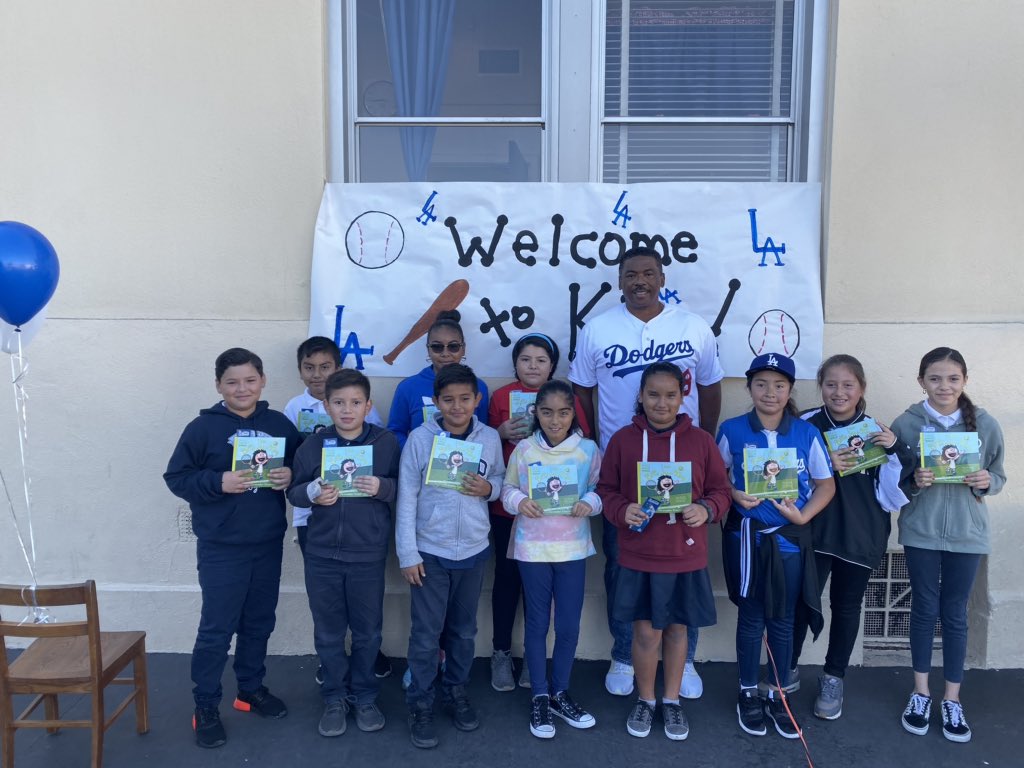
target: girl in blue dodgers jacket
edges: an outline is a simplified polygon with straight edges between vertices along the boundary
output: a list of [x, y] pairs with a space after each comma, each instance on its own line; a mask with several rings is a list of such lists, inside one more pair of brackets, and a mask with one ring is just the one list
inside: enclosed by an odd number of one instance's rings
[[[438, 372], [445, 366], [461, 363], [466, 354], [466, 346], [464, 334], [460, 324], [460, 313], [455, 310], [441, 312], [427, 333], [426, 345], [428, 365], [418, 373], [401, 381], [395, 391], [389, 414], [387, 428], [396, 435], [400, 446], [404, 447], [410, 432], [424, 422], [427, 416], [437, 411], [433, 401], [435, 380]], [[481, 396], [475, 414], [480, 423], [486, 424], [488, 417], [488, 388], [481, 379], [477, 379], [477, 389]]]
[[[595, 490], [600, 472], [600, 452], [595, 442], [583, 437], [574, 408], [574, 395], [570, 385], [559, 379], [545, 382], [538, 391], [531, 435], [517, 444], [510, 458], [502, 490], [502, 501], [507, 511], [516, 516], [508, 555], [518, 562], [525, 595], [525, 652], [529, 667], [533, 672], [530, 729], [534, 736], [547, 739], [556, 735], [552, 715], [556, 715], [573, 727], [584, 729], [596, 726], [596, 719], [569, 696], [569, 680], [578, 640], [585, 588], [586, 558], [595, 554], [588, 517], [601, 513], [602, 503]], [[576, 500], [569, 515], [545, 515], [543, 508], [530, 497], [530, 467], [569, 465], [576, 466]], [[550, 680], [546, 672], [547, 637], [554, 603], [555, 640]], [[568, 490], [559, 485], [560, 494]], [[553, 486], [549, 477], [546, 488]]]
[[[221, 679], [232, 637], [236, 636], [234, 669], [239, 689], [234, 708], [277, 719], [288, 714], [284, 703], [263, 686], [267, 641], [274, 628], [281, 570], [283, 537], [287, 527], [284, 492], [290, 481], [292, 459], [300, 436], [290, 421], [259, 398], [266, 383], [261, 358], [246, 349], [232, 348], [219, 355], [215, 363], [216, 389], [224, 400], [203, 411], [183, 430], [163, 477], [171, 492], [189, 502], [197, 545], [197, 567], [202, 596], [201, 617], [191, 663], [195, 709], [193, 725], [198, 746], [210, 748], [223, 745], [227, 739], [218, 710], [222, 694]], [[253, 488], [250, 470], [232, 471], [235, 437], [277, 437], [285, 439], [284, 466], [267, 471], [273, 488]]]
[[[788, 667], [792, 654], [794, 614], [797, 602], [802, 600], [808, 608], [811, 628], [816, 638], [823, 625], [809, 522], [825, 507], [836, 492], [832, 469], [822, 435], [814, 426], [798, 418], [791, 394], [796, 372], [793, 360], [775, 352], [756, 356], [745, 376], [754, 408], [748, 413], [725, 421], [719, 428], [718, 442], [723, 461], [731, 471], [732, 503], [725, 525], [723, 544], [726, 578], [730, 598], [738, 607], [736, 640], [740, 682], [737, 711], [740, 728], [751, 735], [766, 735], [765, 711], [779, 734], [786, 738], [799, 738], [799, 729], [786, 710], [781, 691], [788, 683]], [[760, 500], [746, 493], [743, 452], [745, 448], [796, 448], [799, 468], [799, 498]], [[766, 628], [771, 668], [768, 696], [763, 706], [757, 692], [762, 637]]]
[[[899, 486], [904, 462], [913, 463], [913, 455], [885, 424], [877, 421], [880, 431], [868, 436], [868, 441], [885, 449], [888, 455], [887, 463], [842, 477], [839, 473], [856, 465], [860, 439], [850, 438], [848, 445], [830, 454], [835, 475], [836, 494], [822, 512], [811, 521], [820, 596], [831, 573], [830, 596], [831, 619], [827, 652], [813, 713], [821, 719], [834, 720], [841, 716], [844, 696], [844, 677], [861, 624], [861, 607], [870, 574], [879, 564], [886, 549], [891, 529], [891, 514], [908, 502]], [[867, 418], [865, 398], [866, 378], [862, 364], [853, 356], [840, 354], [830, 357], [818, 368], [817, 380], [824, 404], [803, 414], [802, 418], [825, 432], [861, 422]], [[808, 616], [801, 602], [797, 607], [792, 660], [787, 693], [799, 687], [798, 661], [808, 628]]]
[[[412, 680], [405, 697], [410, 710], [410, 736], [415, 747], [432, 748], [438, 743], [433, 721], [434, 681], [437, 674], [437, 652], [443, 628], [446, 659], [442, 681], [443, 705], [452, 713], [455, 727], [463, 731], [475, 730], [480, 724], [465, 692], [475, 651], [476, 614], [485, 566], [490, 558], [488, 501], [498, 499], [505, 470], [498, 433], [473, 415], [481, 398], [472, 369], [459, 364], [442, 367], [434, 381], [437, 415], [412, 431], [401, 456], [396, 523], [396, 548], [404, 579], [411, 585], [411, 623], [408, 657]], [[443, 433], [446, 437], [481, 445], [480, 473], [466, 473], [458, 490], [426, 483], [434, 440]]]
[[968, 742], [972, 736], [959, 698], [967, 643], [967, 604], [982, 555], [990, 552], [990, 533], [986, 497], [999, 492], [1006, 480], [1003, 468], [1003, 437], [998, 423], [984, 410], [975, 406], [964, 391], [968, 379], [965, 358], [957, 350], [942, 346], [927, 353], [920, 362], [918, 379], [927, 399], [911, 406], [892, 423], [897, 438], [912, 448], [919, 447], [922, 432], [977, 432], [980, 439], [980, 470], [966, 475], [961, 483], [936, 483], [932, 470], [918, 466], [904, 488], [911, 500], [899, 516], [899, 541], [904, 547], [912, 594], [910, 637], [915, 686], [901, 720], [905, 730], [918, 736], [928, 733], [931, 707], [929, 682], [934, 622], [941, 617], [945, 689], [941, 708], [944, 737], [955, 742]]

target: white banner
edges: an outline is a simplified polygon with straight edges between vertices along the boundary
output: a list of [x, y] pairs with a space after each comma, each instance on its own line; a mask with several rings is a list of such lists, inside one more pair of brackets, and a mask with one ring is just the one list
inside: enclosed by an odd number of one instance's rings
[[821, 358], [823, 325], [820, 274], [820, 185], [797, 183], [655, 183], [622, 185], [587, 183], [406, 183], [398, 184], [326, 184], [316, 227], [312, 267], [310, 333], [334, 338], [342, 349], [344, 364], [375, 376], [409, 376], [426, 365], [425, 332], [441, 310], [458, 308], [467, 342], [466, 362], [481, 376], [512, 377], [511, 344], [527, 331], [540, 331], [556, 339], [563, 354], [557, 375], [565, 377], [579, 330], [589, 318], [619, 303], [617, 264], [622, 251], [637, 244], [649, 244], [661, 253], [666, 277], [662, 300], [702, 315], [717, 334], [722, 365], [728, 376], [742, 376], [754, 353], [773, 351], [794, 356], [800, 378], [812, 378]]

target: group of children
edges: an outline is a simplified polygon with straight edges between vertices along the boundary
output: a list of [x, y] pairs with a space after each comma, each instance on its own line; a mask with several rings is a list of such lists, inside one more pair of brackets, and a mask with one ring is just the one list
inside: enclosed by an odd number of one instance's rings
[[[765, 735], [768, 722], [786, 739], [801, 735], [785, 696], [800, 686], [797, 663], [808, 628], [816, 637], [823, 627], [820, 599], [829, 574], [832, 623], [814, 714], [829, 721], [842, 715], [843, 680], [857, 634], [866, 580], [886, 550], [891, 512], [903, 508], [899, 521], [913, 592], [911, 632], [915, 687], [901, 721], [909, 733], [925, 734], [932, 706], [928, 684], [933, 626], [942, 617], [944, 661], [943, 734], [953, 742], [972, 736], [958, 698], [966, 650], [966, 603], [989, 538], [985, 498], [1004, 484], [999, 425], [965, 395], [966, 363], [957, 351], [942, 347], [924, 356], [918, 376], [927, 398], [865, 439], [887, 452], [885, 463], [849, 475], [858, 447], [828, 448], [822, 433], [866, 419], [864, 368], [847, 354], [826, 359], [817, 373], [823, 404], [800, 416], [792, 398], [795, 363], [781, 354], [759, 355], [745, 373], [752, 409], [721, 424], [716, 441], [680, 410], [686, 383], [678, 366], [654, 362], [643, 371], [633, 421], [613, 435], [603, 457], [570, 384], [554, 378], [560, 350], [545, 334], [528, 333], [511, 350], [516, 379], [489, 398], [485, 384], [462, 362], [466, 347], [457, 312], [442, 313], [427, 335], [428, 367], [398, 385], [386, 429], [373, 409], [367, 377], [341, 367], [336, 345], [317, 336], [300, 345], [297, 364], [307, 389], [279, 414], [258, 398], [266, 382], [258, 355], [233, 348], [216, 359], [216, 389], [223, 399], [185, 427], [164, 479], [192, 507], [203, 608], [192, 661], [195, 737], [201, 747], [219, 747], [227, 738], [219, 716], [220, 678], [235, 636], [236, 708], [273, 718], [286, 715], [286, 706], [263, 685], [267, 640], [274, 627], [288, 496], [302, 549], [324, 708], [317, 730], [326, 737], [343, 735], [350, 709], [363, 732], [383, 729], [386, 719], [377, 702], [380, 678], [390, 673], [390, 662], [380, 654], [386, 557], [393, 530], [401, 573], [410, 586], [411, 621], [406, 692], [411, 740], [418, 748], [436, 747], [435, 692], [459, 731], [478, 729], [479, 719], [467, 695], [484, 571], [494, 555], [492, 687], [513, 690], [512, 628], [522, 600], [525, 655], [518, 681], [532, 688], [529, 731], [542, 740], [554, 736], [556, 718], [577, 729], [592, 728], [597, 721], [569, 692], [584, 598], [586, 559], [596, 553], [589, 518], [601, 514], [619, 531], [619, 565], [612, 616], [633, 625], [633, 663], [638, 697], [625, 722], [631, 736], [648, 736], [659, 709], [667, 738], [683, 741], [690, 731], [678, 697], [687, 653], [687, 630], [717, 623], [708, 565], [708, 526], [720, 523], [729, 598], [738, 606], [736, 646], [739, 674], [737, 722], [748, 735]], [[951, 484], [918, 466], [921, 433], [979, 432], [982, 468]], [[793, 449], [799, 470], [795, 499], [748, 494], [745, 449]], [[242, 437], [283, 438], [283, 462], [258, 483], [249, 468], [233, 469], [233, 446]], [[367, 447], [373, 469], [347, 472], [344, 490], [325, 479], [328, 450]], [[677, 508], [672, 505], [666, 470], [686, 464], [690, 494]], [[760, 653], [766, 633], [770, 673], [761, 680]], [[657, 479], [645, 500], [640, 473], [653, 470]], [[513, 410], [516, 393], [528, 393], [532, 409]], [[659, 656], [664, 664], [662, 698], [655, 692]], [[555, 637], [549, 666], [546, 641], [553, 618]], [[439, 452], [454, 439], [460, 449]]]

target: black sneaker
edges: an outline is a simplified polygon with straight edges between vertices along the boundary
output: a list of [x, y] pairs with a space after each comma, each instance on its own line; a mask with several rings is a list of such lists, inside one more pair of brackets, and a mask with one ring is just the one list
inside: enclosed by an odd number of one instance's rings
[[563, 691], [550, 698], [550, 708], [551, 712], [567, 722], [571, 726], [578, 729], [587, 729], [596, 725], [596, 720], [592, 714], [588, 712], [572, 699], [567, 691]]
[[265, 718], [278, 719], [287, 716], [287, 709], [283, 701], [269, 692], [265, 686], [261, 686], [256, 691], [250, 692], [239, 691], [233, 705], [236, 710], [255, 713]]
[[663, 702], [662, 707], [662, 716], [665, 734], [668, 739], [675, 741], [680, 741], [684, 740], [688, 737], [689, 731], [688, 721], [680, 703], [669, 703]]
[[627, 731], [630, 735], [641, 738], [647, 737], [650, 733], [654, 717], [654, 709], [643, 700], [637, 700], [627, 719]]
[[392, 664], [390, 659], [379, 650], [374, 663], [374, 674], [376, 678], [381, 679], [389, 677], [392, 673]]
[[965, 743], [971, 740], [972, 732], [965, 718], [962, 705], [959, 701], [946, 700], [944, 699], [941, 704], [944, 737], [952, 742]]
[[931, 702], [931, 697], [914, 692], [910, 698], [902, 716], [902, 724], [905, 730], [913, 734], [921, 736], [926, 735], [929, 729]]
[[442, 692], [442, 707], [452, 716], [454, 726], [460, 731], [472, 731], [477, 729], [480, 724], [476, 712], [470, 703], [464, 686], [458, 685], [444, 688]]
[[772, 690], [764, 701], [765, 712], [772, 721], [777, 732], [786, 739], [796, 739], [800, 737], [800, 732], [794, 718], [787, 709], [783, 699]]
[[737, 706], [738, 721], [742, 730], [750, 735], [763, 736], [767, 733], [762, 702], [758, 695], [755, 687], [740, 690]]
[[548, 695], [540, 695], [532, 698], [531, 703], [530, 728], [531, 733], [536, 737], [543, 739], [549, 739], [554, 737], [555, 733], [555, 728], [550, 707], [550, 701]]
[[196, 707], [192, 722], [197, 745], [203, 748], [215, 748], [226, 744], [226, 733], [221, 721], [218, 708], [202, 708]]
[[384, 728], [386, 721], [385, 717], [383, 713], [375, 702], [356, 705], [355, 711], [356, 723], [360, 731], [367, 732], [372, 732], [380, 730]]
[[328, 737], [337, 737], [342, 735], [346, 732], [347, 726], [347, 721], [348, 705], [343, 699], [326, 703], [324, 711], [318, 725], [318, 731], [321, 736]]
[[434, 714], [432, 708], [423, 706], [414, 708], [410, 711], [409, 720], [411, 742], [415, 747], [423, 749], [434, 748], [439, 744], [434, 725]]

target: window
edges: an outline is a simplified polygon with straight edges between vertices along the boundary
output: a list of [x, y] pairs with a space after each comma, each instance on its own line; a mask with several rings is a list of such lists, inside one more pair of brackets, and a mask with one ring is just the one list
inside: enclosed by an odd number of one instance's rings
[[545, 178], [545, 33], [542, 0], [472, 0], [357, 0], [347, 3], [350, 47], [348, 111], [352, 116], [347, 179], [366, 182], [399, 181], [539, 181]]
[[601, 180], [611, 182], [668, 181], [784, 181], [795, 179], [793, 156], [797, 124], [795, 117], [798, 98], [794, 42], [802, 19], [793, 0], [607, 0], [604, 24], [604, 73], [601, 130]]

